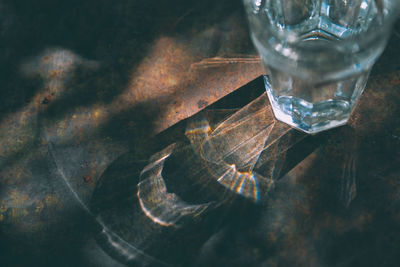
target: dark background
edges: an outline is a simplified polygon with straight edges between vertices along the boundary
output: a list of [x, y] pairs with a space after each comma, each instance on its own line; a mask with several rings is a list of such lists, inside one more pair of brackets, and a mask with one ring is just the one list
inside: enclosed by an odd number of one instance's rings
[[[106, 0], [64, 1], [3, 1], [0, 6], [0, 186], [0, 265], [5, 266], [120, 266], [116, 256], [95, 241], [100, 228], [92, 215], [92, 196], [98, 197], [102, 194], [98, 183], [134, 177], [153, 152], [168, 145], [176, 130], [170, 128], [166, 139], [152, 137], [174, 123], [191, 115], [260, 75], [255, 53], [249, 40], [241, 1], [163, 1]], [[400, 23], [397, 22], [388, 47], [373, 69], [370, 82], [350, 125], [353, 131], [339, 130], [324, 137], [320, 148], [288, 174], [272, 194], [270, 200], [257, 205], [241, 199], [231, 204], [221, 224], [204, 234], [204, 247], [197, 243], [196, 228], [190, 228], [179, 235], [194, 236], [186, 245], [199, 251], [193, 255], [183, 255], [180, 251], [167, 249], [159, 255], [172, 254], [172, 263], [181, 255], [184, 265], [213, 266], [394, 266], [399, 265], [400, 223], [400, 167], [399, 75], [400, 65], [398, 48]], [[357, 196], [349, 202], [340, 198], [335, 188], [344, 182], [334, 180], [344, 172], [351, 172], [357, 179]], [[260, 78], [229, 99], [239, 107], [262, 93], [262, 82]], [[191, 69], [192, 63], [205, 63], [205, 70], [183, 73], [189, 78], [167, 88], [165, 84], [182, 71]], [[150, 69], [165, 66], [163, 76], [141, 71], [144, 63]], [[349, 148], [357, 159], [357, 167], [348, 167], [346, 159]], [[119, 199], [115, 193], [110, 197], [103, 197], [117, 206]], [[131, 84], [138, 77], [137, 85], [144, 79], [151, 85], [142, 87]], [[217, 57], [227, 59], [215, 67], [213, 59]], [[173, 232], [161, 237], [175, 242]], [[156, 58], [165, 59], [167, 63], [153, 63]], [[125, 185], [117, 184], [115, 188], [122, 190]], [[154, 49], [155, 44], [166, 49]], [[122, 198], [129, 193], [121, 191]]]

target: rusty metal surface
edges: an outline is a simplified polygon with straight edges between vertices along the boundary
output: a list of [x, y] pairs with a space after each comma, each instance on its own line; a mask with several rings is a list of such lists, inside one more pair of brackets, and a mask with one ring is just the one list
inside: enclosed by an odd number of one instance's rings
[[[0, 111], [0, 265], [8, 266], [122, 266], [124, 261], [113, 249], [101, 246], [94, 239], [102, 228], [91, 216], [95, 212], [116, 222], [126, 215], [128, 221], [135, 213], [124, 215], [126, 211], [113, 208], [124, 204], [132, 188], [124, 183], [124, 176], [138, 171], [132, 162], [146, 166], [150, 155], [182, 138], [179, 126], [169, 127], [187, 118], [261, 75], [259, 63], [249, 39], [240, 1], [76, 1], [0, 1], [1, 62], [0, 89], [1, 106]], [[268, 199], [259, 204], [240, 200], [228, 208], [228, 215], [221, 225], [198, 232], [195, 224], [175, 232], [152, 225], [146, 216], [138, 215], [145, 230], [135, 230], [136, 235], [156, 231], [165, 243], [185, 241], [191, 254], [179, 260], [180, 251], [169, 251], [164, 243], [151, 243], [141, 250], [153, 251], [158, 258], [178, 264], [227, 266], [397, 266], [398, 260], [400, 213], [399, 183], [400, 165], [400, 73], [398, 25], [386, 51], [375, 67], [367, 88], [348, 126], [332, 131], [325, 136], [318, 149], [306, 158], [300, 152], [295, 161], [301, 162], [284, 177]], [[251, 101], [263, 91], [261, 82], [245, 86], [215, 110], [238, 108]], [[128, 239], [137, 241], [125, 227], [132, 223], [124, 221], [120, 226], [109, 226], [111, 230], [117, 230]], [[102, 209], [94, 212], [95, 204], [98, 199]], [[144, 264], [153, 260], [142, 256], [141, 260]]]

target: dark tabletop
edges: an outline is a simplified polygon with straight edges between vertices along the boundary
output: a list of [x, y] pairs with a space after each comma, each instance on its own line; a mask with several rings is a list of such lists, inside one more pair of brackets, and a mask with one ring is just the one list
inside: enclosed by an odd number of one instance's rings
[[240, 0], [204, 1], [165, 0], [147, 1], [126, 0], [14, 1], [0, 0], [0, 86], [0, 251], [0, 266], [296, 266], [400, 266], [400, 163], [400, 23], [396, 24], [387, 48], [374, 67], [366, 89], [348, 125], [313, 136], [308, 136], [274, 120], [263, 86], [259, 61], [248, 35], [246, 18]]

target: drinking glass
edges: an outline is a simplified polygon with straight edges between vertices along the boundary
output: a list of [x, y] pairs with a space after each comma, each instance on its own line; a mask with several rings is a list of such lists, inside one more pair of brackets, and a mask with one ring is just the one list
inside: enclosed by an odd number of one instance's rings
[[345, 124], [348, 120], [366, 84], [371, 68], [385, 48], [392, 27], [399, 10], [400, 0], [244, 0], [245, 7], [249, 21], [251, 36], [255, 46], [260, 55], [265, 74], [265, 85], [275, 117], [279, 120], [308, 133], [315, 133]]

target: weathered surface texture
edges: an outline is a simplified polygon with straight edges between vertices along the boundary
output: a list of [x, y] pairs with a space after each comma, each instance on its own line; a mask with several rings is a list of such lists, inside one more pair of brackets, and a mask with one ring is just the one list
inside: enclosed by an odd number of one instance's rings
[[[250, 165], [277, 176], [272, 189], [263, 197], [256, 195], [254, 179], [247, 190], [243, 179], [239, 186], [233, 179], [225, 182], [211, 175], [221, 160], [205, 164], [198, 159], [199, 143], [221, 133], [215, 130], [219, 123], [262, 94], [262, 79], [247, 84], [261, 75], [259, 61], [249, 39], [241, 1], [187, 1], [181, 0], [139, 1], [133, 0], [111, 1], [100, 0], [68, 1], [5, 1], [0, 1], [0, 60], [2, 64], [0, 77], [0, 266], [121, 266], [125, 264], [203, 266], [395, 266], [399, 265], [400, 222], [400, 72], [398, 24], [387, 49], [374, 68], [370, 81], [349, 125], [314, 138], [287, 138], [294, 130], [285, 128], [274, 138], [273, 146], [251, 143], [261, 164], [245, 164], [233, 177], [251, 177]], [[164, 172], [145, 173], [154, 170], [149, 157], [164, 164]], [[183, 121], [240, 87], [238, 91], [187, 121]], [[275, 125], [269, 112], [267, 120], [273, 127], [264, 129], [269, 135]], [[168, 154], [164, 148], [174, 145], [176, 154]], [[231, 134], [239, 141], [241, 136], [224, 124]], [[222, 162], [233, 164], [227, 154]]]

